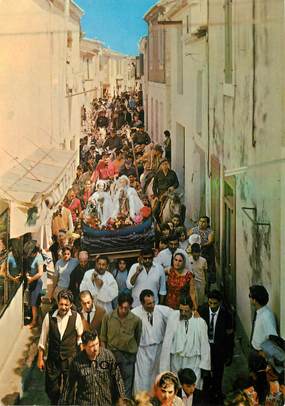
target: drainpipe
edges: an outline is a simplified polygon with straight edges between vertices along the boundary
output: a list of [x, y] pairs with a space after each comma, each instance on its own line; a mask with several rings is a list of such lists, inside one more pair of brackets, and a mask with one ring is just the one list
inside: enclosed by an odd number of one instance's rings
[[252, 0], [252, 18], [253, 22], [252, 27], [252, 58], [253, 56], [252, 65], [253, 78], [252, 81], [252, 147], [256, 147], [255, 121], [256, 107], [256, 54], [256, 5], [255, 0]]
[[211, 177], [210, 158], [210, 69], [209, 62], [210, 64], [209, 51], [209, 7], [210, 3], [209, 0], [207, 0], [207, 24], [208, 30], [206, 38], [206, 43], [207, 63], [207, 174], [209, 179]]

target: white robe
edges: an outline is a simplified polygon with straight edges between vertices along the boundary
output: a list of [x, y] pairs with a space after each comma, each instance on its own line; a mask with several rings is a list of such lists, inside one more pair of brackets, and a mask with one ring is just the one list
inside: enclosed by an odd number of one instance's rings
[[[112, 213], [112, 201], [109, 193], [104, 191], [97, 191], [90, 196], [90, 200], [96, 204], [98, 208], [98, 212], [99, 218], [101, 222], [101, 225], [106, 225], [106, 224]], [[99, 199], [104, 199], [103, 207], [103, 211], [100, 207]]]
[[185, 325], [185, 321], [180, 319], [180, 311], [174, 311], [169, 317], [162, 347], [162, 355], [160, 361], [160, 371], [170, 370], [177, 373], [180, 368], [191, 368], [195, 373], [197, 377], [196, 385], [197, 389], [202, 389], [203, 383], [201, 375], [201, 369], [207, 370], [211, 370], [210, 347], [208, 337], [207, 323], [201, 318], [196, 318], [192, 317], [189, 319], [188, 332], [186, 335]]
[[112, 304], [112, 300], [118, 296], [118, 286], [116, 281], [111, 273], [107, 271], [102, 275], [98, 274], [98, 278], [102, 280], [103, 284], [101, 288], [98, 288], [95, 283], [92, 282], [92, 276], [95, 269], [89, 269], [84, 275], [84, 277], [80, 285], [80, 292], [84, 290], [89, 290], [96, 304], [97, 304], [105, 309], [107, 313], [113, 312]]
[[[134, 220], [135, 216], [140, 213], [140, 209], [144, 206], [138, 195], [136, 190], [133, 188], [128, 186], [124, 189], [127, 195], [129, 204], [129, 213], [132, 220]], [[120, 203], [119, 201], [121, 188], [116, 190], [113, 200], [113, 207], [112, 218], [116, 218], [120, 210]]]
[[155, 305], [153, 313], [153, 324], [151, 325], [147, 317], [147, 313], [141, 305], [133, 309], [132, 312], [142, 320], [142, 331], [139, 348], [137, 354], [135, 367], [134, 386], [134, 393], [141, 391], [149, 391], [153, 385], [155, 378], [159, 371], [159, 363], [162, 344], [169, 315], [174, 311], [167, 306]]

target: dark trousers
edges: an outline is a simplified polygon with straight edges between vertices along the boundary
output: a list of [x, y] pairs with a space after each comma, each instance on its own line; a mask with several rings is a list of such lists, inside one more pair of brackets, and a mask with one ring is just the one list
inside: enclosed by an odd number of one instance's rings
[[71, 359], [67, 359], [63, 360], [58, 357], [57, 359], [52, 358], [48, 358], [46, 362], [45, 386], [46, 392], [50, 400], [52, 405], [57, 405], [68, 375], [70, 363], [71, 363]]
[[133, 354], [116, 350], [117, 351], [113, 351], [113, 353], [120, 369], [125, 388], [125, 393], [127, 398], [131, 398], [132, 396], [133, 388], [134, 376], [135, 368], [136, 354]]
[[214, 344], [210, 344], [211, 354], [211, 374], [204, 378], [204, 395], [207, 401], [212, 404], [221, 405], [223, 404], [222, 393], [222, 384], [224, 369], [224, 357], [223, 353], [219, 347]]

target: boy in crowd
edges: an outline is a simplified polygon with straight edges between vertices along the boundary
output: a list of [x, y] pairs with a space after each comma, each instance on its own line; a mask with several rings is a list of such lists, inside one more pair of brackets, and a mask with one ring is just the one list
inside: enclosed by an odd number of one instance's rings
[[182, 388], [181, 391], [181, 397], [184, 405], [187, 406], [195, 406], [201, 404], [201, 395], [199, 390], [196, 390], [196, 375], [192, 369], [189, 368], [179, 369], [178, 374], [179, 380]]

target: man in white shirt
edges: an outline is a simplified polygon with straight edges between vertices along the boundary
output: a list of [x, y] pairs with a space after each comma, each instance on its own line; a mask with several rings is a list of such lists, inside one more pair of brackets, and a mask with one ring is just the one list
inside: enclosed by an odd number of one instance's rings
[[190, 268], [190, 264], [188, 256], [185, 250], [179, 248], [179, 239], [177, 234], [173, 234], [169, 236], [168, 241], [168, 248], [165, 249], [159, 252], [159, 254], [155, 257], [154, 262], [162, 266], [164, 270], [165, 270], [171, 267], [172, 258], [174, 253], [179, 252], [183, 253], [186, 259], [186, 268], [188, 269]]
[[203, 383], [203, 377], [207, 371], [211, 371], [210, 348], [208, 338], [207, 323], [200, 317], [196, 319], [193, 315], [194, 308], [191, 298], [182, 297], [180, 303], [179, 310], [173, 311], [169, 317], [162, 347], [160, 363], [160, 372], [168, 370], [176, 372], [183, 368], [192, 368], [197, 377], [197, 388], [202, 391]]
[[269, 307], [266, 306], [269, 300], [269, 295], [267, 291], [264, 286], [260, 285], [254, 285], [249, 288], [249, 296], [250, 300], [255, 309], [255, 313], [253, 321], [251, 337], [250, 342], [254, 350], [259, 351], [261, 350], [261, 344], [266, 341], [269, 337], [269, 335], [277, 335], [276, 324], [275, 316]]
[[107, 271], [109, 263], [108, 256], [101, 255], [96, 258], [95, 269], [91, 269], [86, 272], [82, 281], [80, 285], [80, 292], [87, 290], [91, 293], [95, 303], [102, 307], [109, 313], [113, 311], [112, 306], [112, 300], [118, 296], [118, 286], [116, 281], [111, 273]]
[[159, 363], [162, 344], [168, 318], [172, 311], [170, 307], [155, 304], [154, 294], [150, 289], [145, 289], [140, 294], [140, 299], [141, 305], [134, 308], [132, 312], [142, 320], [142, 333], [136, 359], [134, 383], [134, 392], [144, 391], [148, 392], [151, 388], [155, 379], [155, 378], [159, 371]]
[[[80, 315], [71, 309], [73, 298], [72, 292], [66, 289], [62, 289], [58, 295], [58, 309], [54, 312], [48, 313], [45, 317], [43, 322], [41, 334], [38, 347], [39, 348], [38, 357], [38, 369], [46, 371], [46, 392], [52, 404], [57, 405], [61, 393], [62, 383], [64, 384], [66, 380], [71, 360], [76, 354], [77, 345], [81, 345], [81, 336], [83, 332], [83, 327]], [[44, 359], [44, 353], [47, 347], [48, 341], [48, 356], [46, 362]]]
[[141, 261], [132, 265], [126, 282], [127, 288], [132, 290], [133, 303], [133, 307], [140, 306], [140, 293], [145, 289], [149, 289], [153, 291], [155, 299], [155, 303], [164, 303], [165, 296], [167, 292], [166, 289], [166, 280], [164, 271], [162, 267], [158, 264], [153, 262], [154, 255], [152, 249], [143, 249], [141, 252]]

